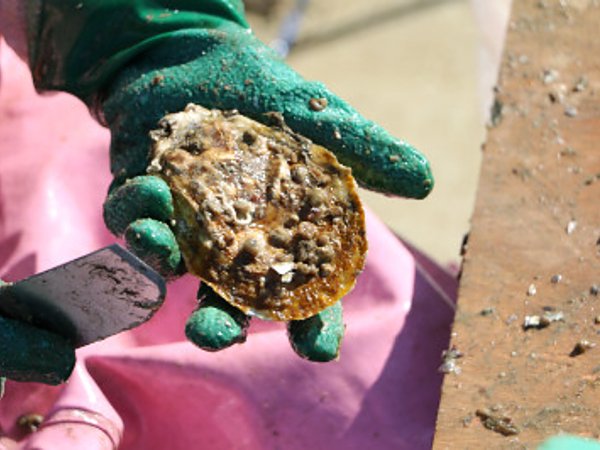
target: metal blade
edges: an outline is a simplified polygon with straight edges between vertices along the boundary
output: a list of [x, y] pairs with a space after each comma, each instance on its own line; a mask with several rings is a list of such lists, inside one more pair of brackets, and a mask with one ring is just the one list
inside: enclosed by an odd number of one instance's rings
[[80, 347], [134, 327], [148, 320], [163, 303], [166, 291], [165, 282], [155, 271], [129, 252], [118, 245], [114, 244], [65, 264], [15, 283], [0, 287], [0, 314], [29, 323], [56, 333], [70, 340], [75, 347]]

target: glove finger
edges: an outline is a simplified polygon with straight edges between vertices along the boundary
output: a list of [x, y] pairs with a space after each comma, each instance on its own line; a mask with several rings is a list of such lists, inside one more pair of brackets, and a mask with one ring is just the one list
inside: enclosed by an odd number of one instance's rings
[[0, 316], [0, 377], [5, 377], [16, 381], [37, 382], [53, 385], [61, 384], [68, 379], [73, 369], [75, 362], [75, 354], [71, 345], [62, 337], [53, 333], [32, 326], [22, 322], [6, 318]]
[[168, 185], [160, 178], [153, 176], [139, 176], [128, 180], [122, 185], [112, 190], [104, 204], [103, 214], [105, 223], [111, 232], [117, 236], [122, 235], [130, 223], [138, 219], [149, 218], [168, 223], [172, 220], [174, 214], [173, 199]]
[[202, 284], [198, 293], [198, 298], [200, 302], [198, 309], [188, 319], [185, 330], [187, 338], [197, 346], [208, 351], [219, 351], [237, 343], [245, 342], [250, 319], [241, 311], [232, 306], [220, 297], [206, 284]]
[[183, 264], [181, 254], [174, 235], [166, 223], [170, 222], [174, 215], [173, 199], [169, 187], [162, 179], [152, 176], [139, 176], [128, 180], [120, 186], [114, 188], [105, 201], [103, 213], [105, 223], [112, 233], [118, 236], [125, 234], [125, 238], [128, 248], [166, 278], [173, 278], [183, 272]]
[[338, 359], [345, 328], [343, 321], [343, 309], [340, 301], [316, 315], [306, 319], [298, 321], [292, 321], [288, 323], [288, 329], [289, 339], [293, 349], [300, 356], [314, 362], [327, 362]]
[[[427, 159], [410, 145], [392, 136], [379, 126], [363, 117], [349, 105], [326, 89], [321, 83], [307, 82], [291, 69], [269, 49], [246, 30], [232, 25], [218, 30], [197, 30], [179, 33], [158, 46], [135, 65], [126, 70], [114, 85], [104, 105], [105, 118], [110, 125], [114, 136], [111, 152], [113, 173], [142, 173], [147, 165], [148, 133], [165, 113], [180, 111], [190, 102], [217, 109], [237, 109], [243, 114], [263, 122], [268, 121], [265, 113], [280, 112], [290, 128], [335, 152], [341, 162], [351, 167], [357, 180], [366, 187], [391, 194], [417, 198], [425, 197], [433, 188], [433, 180]], [[126, 104], [134, 113], [122, 109]]]
[[125, 231], [125, 239], [127, 247], [135, 254], [163, 276], [169, 280], [183, 274], [185, 271], [185, 267], [178, 244], [174, 235], [170, 228], [164, 223], [154, 219], [145, 218], [136, 220], [130, 224]]

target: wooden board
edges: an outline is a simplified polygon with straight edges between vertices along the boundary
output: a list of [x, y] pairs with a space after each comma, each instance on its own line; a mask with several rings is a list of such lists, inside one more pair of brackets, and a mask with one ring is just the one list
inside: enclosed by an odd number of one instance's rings
[[[592, 0], [514, 0], [500, 76], [493, 119], [483, 151], [482, 171], [470, 235], [465, 250], [458, 305], [451, 344], [464, 354], [455, 361], [460, 373], [449, 373], [445, 377], [433, 449], [533, 449], [547, 437], [562, 432], [600, 438], [600, 298], [594, 285], [600, 286], [600, 38], [600, 2]], [[541, 329], [524, 329], [525, 317], [546, 315], [556, 320]], [[572, 357], [576, 344], [584, 340], [597, 346]]]

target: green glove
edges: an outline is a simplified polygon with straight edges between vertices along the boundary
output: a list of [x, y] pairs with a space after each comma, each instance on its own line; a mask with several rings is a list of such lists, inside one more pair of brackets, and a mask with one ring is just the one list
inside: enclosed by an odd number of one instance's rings
[[[427, 160], [410, 145], [389, 135], [384, 129], [363, 117], [319, 83], [306, 81], [293, 71], [270, 49], [255, 38], [248, 28], [240, 1], [226, 0], [40, 0], [40, 7], [31, 9], [29, 50], [33, 75], [37, 88], [66, 90], [85, 100], [112, 131], [111, 169], [115, 179], [105, 206], [105, 222], [114, 234], [124, 234], [129, 247], [167, 277], [177, 276], [185, 270], [175, 238], [169, 227], [173, 217], [172, 197], [165, 182], [146, 175], [150, 144], [148, 133], [166, 113], [181, 111], [189, 103], [225, 110], [237, 109], [241, 114], [266, 123], [268, 112], [279, 112], [290, 128], [334, 152], [342, 163], [352, 167], [354, 175], [363, 186], [389, 194], [418, 198], [425, 197], [434, 186]], [[334, 307], [288, 328], [293, 349], [308, 359], [323, 361], [337, 358], [343, 330], [341, 307]], [[212, 351], [218, 341], [221, 348], [244, 340], [246, 321], [239, 321], [229, 305], [212, 295], [211, 308], [200, 307], [186, 327], [188, 337]], [[237, 336], [215, 324], [239, 323]], [[207, 339], [211, 333], [229, 334], [230, 340]], [[219, 315], [210, 313], [220, 309]]]
[[[64, 338], [46, 330], [39, 329], [25, 323], [0, 316], [0, 388], [3, 384], [3, 377], [17, 381], [38, 382], [53, 385], [59, 384], [67, 380], [73, 369], [75, 362], [75, 354], [73, 348]], [[0, 286], [4, 284], [0, 279]]]

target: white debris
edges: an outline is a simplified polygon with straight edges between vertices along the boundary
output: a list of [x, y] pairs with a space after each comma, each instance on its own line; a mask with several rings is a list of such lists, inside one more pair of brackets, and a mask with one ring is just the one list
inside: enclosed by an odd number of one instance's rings
[[272, 263], [271, 268], [280, 275], [284, 275], [290, 272], [294, 269], [294, 262], [279, 262], [274, 264], [273, 265]]

